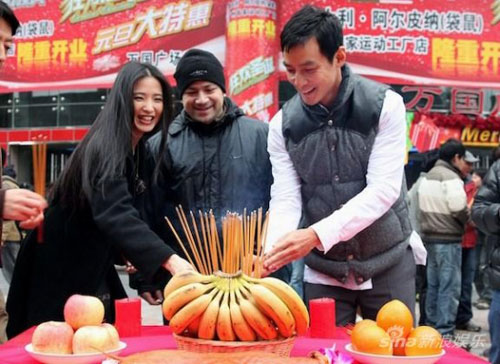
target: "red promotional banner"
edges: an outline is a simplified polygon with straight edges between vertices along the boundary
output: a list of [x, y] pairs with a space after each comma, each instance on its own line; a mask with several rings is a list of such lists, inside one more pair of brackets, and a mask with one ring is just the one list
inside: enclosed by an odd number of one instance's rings
[[0, 77], [0, 92], [44, 89], [83, 88], [107, 87], [111, 85], [120, 67], [129, 60], [138, 60], [155, 64], [166, 74], [171, 75], [178, 60], [185, 50], [197, 46], [210, 50], [220, 58], [224, 59], [225, 2], [210, 0], [182, 0], [176, 1], [154, 0], [109, 0], [105, 1], [83, 0], [46, 0], [20, 1], [10, 0], [22, 25], [16, 36], [15, 45], [12, 49]]
[[279, 49], [277, 41], [277, 1], [267, 0], [269, 1], [249, 2], [232, 1], [228, 3], [227, 14], [226, 51], [226, 72], [228, 80], [228, 94], [243, 110], [248, 115], [254, 116], [264, 121], [269, 121], [278, 109], [278, 77], [277, 68]]
[[[443, 86], [463, 86], [491, 88], [500, 88], [500, 3], [495, 0], [338, 0], [311, 0], [306, 3], [325, 8], [337, 14], [344, 23], [344, 43], [348, 52], [348, 61], [357, 73], [375, 77], [389, 83], [402, 83], [431, 84]], [[307, 1], [280, 1], [281, 29], [290, 16], [302, 7]]]
[[[227, 62], [230, 69], [228, 80], [239, 70], [239, 76], [246, 79], [250, 67], [276, 66], [284, 77], [277, 44], [282, 27], [292, 14], [306, 4], [312, 4], [336, 13], [344, 23], [344, 42], [348, 52], [348, 62], [356, 72], [390, 83], [487, 88], [500, 88], [500, 7], [498, 0], [301, 0], [105, 0], [6, 0], [14, 9], [22, 24], [0, 77], [0, 92], [110, 87], [121, 65], [131, 59], [154, 63], [167, 75], [171, 75], [179, 58], [185, 50], [194, 47], [203, 48], [214, 53], [223, 63]], [[273, 73], [266, 74], [266, 80], [260, 79], [259, 83], [271, 88], [266, 90], [233, 92], [234, 97], [250, 100], [247, 109], [255, 114], [266, 109], [277, 91]], [[253, 96], [243, 96], [244, 92], [254, 92]]]

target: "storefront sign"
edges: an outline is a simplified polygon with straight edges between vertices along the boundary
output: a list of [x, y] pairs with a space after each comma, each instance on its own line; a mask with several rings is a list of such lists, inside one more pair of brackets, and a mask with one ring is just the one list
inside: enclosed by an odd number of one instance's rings
[[[22, 23], [15, 45], [9, 53], [4, 69], [0, 76], [0, 92], [107, 87], [111, 85], [120, 66], [131, 59], [154, 63], [167, 75], [171, 76], [182, 53], [189, 48], [198, 47], [214, 52], [219, 59], [231, 67], [228, 87], [234, 87], [234, 95], [245, 91], [252, 83], [272, 78], [277, 73], [285, 79], [285, 71], [279, 59], [280, 53], [277, 44], [281, 30], [292, 14], [307, 4], [319, 6], [337, 14], [344, 24], [344, 43], [348, 53], [348, 62], [356, 72], [390, 83], [483, 88], [500, 88], [500, 23], [492, 0], [374, 0], [370, 1], [354, 0], [249, 0], [245, 1], [231, 0], [61, 0], [57, 1], [25, 0], [9, 0]], [[246, 107], [254, 111], [275, 100], [276, 88], [257, 92]], [[249, 76], [248, 68], [264, 68], [263, 72]], [[244, 48], [231, 46], [235, 41], [244, 44]], [[247, 37], [247, 44], [240, 40]]]
[[482, 130], [476, 128], [466, 127], [462, 130], [461, 139], [462, 143], [467, 146], [495, 147], [499, 146], [500, 136], [500, 131]]
[[[405, 86], [400, 90], [404, 93], [414, 93], [412, 99], [405, 104], [407, 109], [411, 110], [415, 108], [419, 112], [425, 113], [429, 112], [432, 108], [434, 103], [434, 97], [437, 95], [441, 95], [443, 91], [440, 87], [436, 87], [428, 86], [430, 87], [420, 86]], [[425, 105], [422, 107], [416, 106], [421, 100], [425, 100]]]

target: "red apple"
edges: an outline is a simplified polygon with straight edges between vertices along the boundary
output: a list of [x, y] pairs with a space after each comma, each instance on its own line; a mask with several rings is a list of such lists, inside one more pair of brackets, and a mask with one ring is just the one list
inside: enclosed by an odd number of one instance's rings
[[103, 324], [98, 326], [83, 326], [76, 331], [73, 337], [73, 354], [94, 353], [100, 353], [119, 348], [119, 338], [116, 330], [111, 324]]
[[42, 353], [65, 354], [72, 354], [72, 344], [74, 333], [72, 327], [65, 322], [48, 321], [37, 326], [32, 337], [32, 343], [33, 351]]
[[69, 297], [64, 306], [64, 316], [65, 320], [72, 328], [76, 330], [83, 326], [94, 325], [98, 325], [102, 323], [104, 316], [104, 304], [96, 297], [92, 296], [78, 295], [76, 294]]

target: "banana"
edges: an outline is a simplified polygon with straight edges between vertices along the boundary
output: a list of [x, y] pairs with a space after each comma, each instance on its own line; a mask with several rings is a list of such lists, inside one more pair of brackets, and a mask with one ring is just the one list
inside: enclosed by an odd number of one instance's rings
[[198, 338], [211, 340], [214, 339], [215, 335], [217, 320], [221, 298], [223, 294], [223, 291], [218, 291], [218, 292], [214, 299], [210, 303], [205, 311], [201, 316], [201, 318], [197, 334]]
[[291, 337], [295, 331], [295, 319], [285, 303], [269, 289], [261, 285], [255, 284], [250, 284], [249, 289], [259, 309], [275, 322], [281, 335], [286, 338]]
[[183, 286], [187, 285], [191, 283], [209, 283], [215, 280], [216, 277], [212, 275], [209, 276], [203, 275], [195, 271], [181, 271], [180, 273], [176, 274], [171, 278], [167, 284], [164, 289], [164, 298], [168, 297], [170, 293]]
[[[269, 319], [262, 313], [260, 311], [253, 302], [253, 300], [248, 292], [242, 286], [242, 289], [235, 291], [236, 296], [238, 300], [241, 312], [246, 321], [255, 331], [260, 338], [267, 340], [274, 340], [277, 336], [277, 332], [275, 328]], [[246, 291], [246, 297], [241, 293]]]
[[234, 332], [232, 326], [229, 307], [228, 303], [229, 297], [229, 290], [224, 293], [221, 305], [220, 305], [216, 328], [217, 334], [219, 339], [223, 341], [235, 341], [236, 337]]
[[198, 337], [199, 326], [200, 324], [201, 318], [203, 314], [200, 315], [188, 325], [187, 330], [189, 337], [193, 337], [194, 338]]
[[295, 320], [296, 331], [298, 335], [304, 335], [307, 331], [309, 324], [309, 315], [306, 306], [303, 301], [293, 288], [284, 282], [276, 278], [268, 277], [261, 279], [252, 279], [248, 276], [250, 282], [262, 285], [270, 290], [283, 301], [291, 312]]
[[256, 334], [255, 332], [246, 321], [243, 316], [240, 308], [236, 300], [235, 290], [239, 289], [237, 286], [234, 290], [230, 292], [230, 302], [229, 307], [231, 320], [233, 329], [237, 337], [242, 341], [256, 341]]
[[175, 290], [165, 297], [164, 301], [162, 306], [164, 315], [167, 320], [171, 320], [175, 313], [185, 305], [192, 301], [214, 287], [213, 283], [206, 284], [200, 283], [190, 283], [179, 288]]
[[174, 333], [179, 334], [183, 332], [187, 328], [189, 324], [195, 320], [205, 311], [207, 307], [213, 299], [215, 295], [218, 291], [214, 289], [207, 293], [201, 295], [194, 299], [188, 303], [174, 314], [170, 320], [169, 325]]

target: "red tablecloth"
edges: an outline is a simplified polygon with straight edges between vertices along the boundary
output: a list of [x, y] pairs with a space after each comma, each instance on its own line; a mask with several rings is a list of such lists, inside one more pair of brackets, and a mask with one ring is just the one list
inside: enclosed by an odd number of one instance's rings
[[[173, 349], [177, 347], [171, 333], [170, 328], [165, 326], [143, 326], [141, 337], [132, 337], [122, 338], [121, 340], [127, 343], [127, 347], [120, 355], [126, 355], [141, 351], [160, 349]], [[30, 342], [34, 327], [0, 346], [0, 363], [5, 364], [17, 363], [32, 364], [38, 363], [30, 357], [24, 350], [24, 346]], [[337, 329], [337, 339], [320, 339], [305, 337], [300, 337], [296, 339], [294, 347], [292, 351], [292, 356], [305, 356], [312, 351], [322, 348], [331, 347], [335, 341], [338, 349], [343, 350], [344, 346], [349, 342], [348, 335], [341, 329]], [[447, 354], [437, 364], [470, 364], [487, 363], [479, 358], [470, 354], [464, 350], [448, 344], [446, 348]]]

